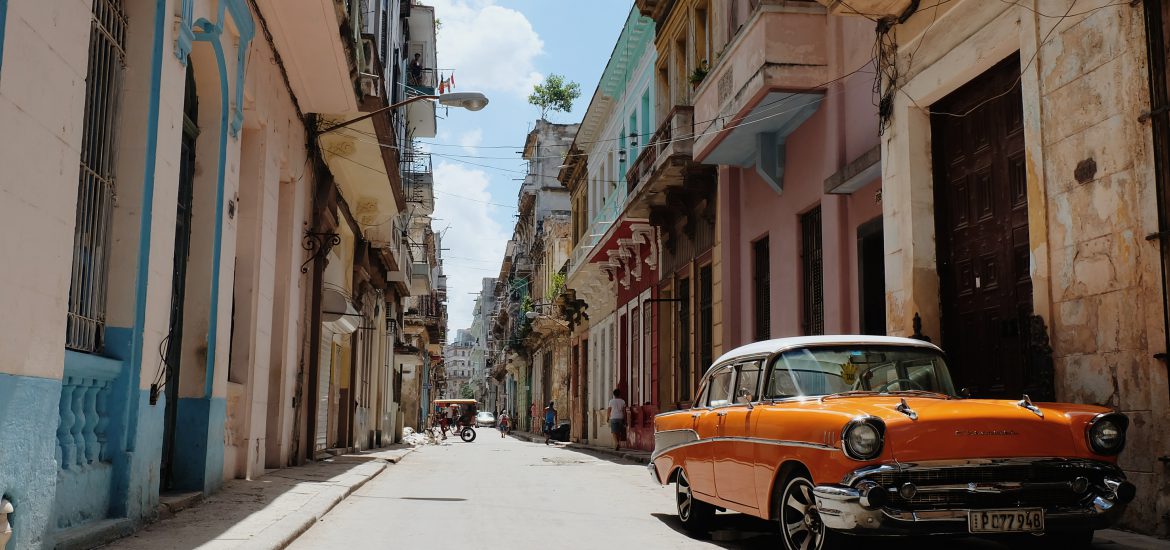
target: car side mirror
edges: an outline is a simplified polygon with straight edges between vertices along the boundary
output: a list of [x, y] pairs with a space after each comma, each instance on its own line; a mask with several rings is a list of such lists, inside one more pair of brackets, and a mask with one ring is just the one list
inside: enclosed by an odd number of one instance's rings
[[964, 387], [959, 390], [959, 395], [964, 398], [971, 398], [972, 394], [970, 388]]

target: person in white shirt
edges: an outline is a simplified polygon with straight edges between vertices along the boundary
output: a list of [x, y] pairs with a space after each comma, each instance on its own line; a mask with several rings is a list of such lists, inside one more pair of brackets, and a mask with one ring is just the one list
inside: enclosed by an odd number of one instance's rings
[[620, 442], [624, 440], [625, 432], [625, 414], [626, 402], [620, 396], [620, 390], [616, 388], [613, 392], [613, 397], [610, 401], [607, 409], [610, 427], [613, 435], [615, 450], [620, 450]]

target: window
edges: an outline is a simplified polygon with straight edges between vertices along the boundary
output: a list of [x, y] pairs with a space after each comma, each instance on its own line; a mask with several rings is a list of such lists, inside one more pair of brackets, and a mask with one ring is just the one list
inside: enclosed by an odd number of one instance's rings
[[766, 236], [753, 243], [753, 299], [755, 319], [755, 338], [758, 341], [770, 339], [770, 271], [769, 240]]
[[83, 131], [70, 292], [68, 298], [66, 348], [84, 352], [98, 352], [102, 350], [106, 310], [107, 280], [110, 250], [110, 230], [115, 192], [114, 156], [116, 139], [116, 114], [120, 101], [121, 81], [125, 63], [125, 38], [126, 20], [119, 0], [94, 0], [86, 82]]
[[712, 271], [711, 264], [700, 267], [699, 286], [699, 360], [702, 368], [706, 368], [713, 362], [713, 317], [712, 304], [713, 294]]
[[725, 406], [732, 403], [732, 389], [734, 376], [735, 372], [732, 366], [727, 366], [712, 374], [708, 386], [706, 406], [713, 407]]
[[824, 333], [823, 276], [821, 209], [819, 205], [800, 217], [802, 245], [803, 317], [803, 327], [805, 335], [818, 335]]
[[[690, 329], [691, 325], [690, 321], [691, 303], [690, 282], [689, 278], [681, 278], [678, 283], [679, 315], [678, 334], [677, 339], [678, 351], [679, 395], [688, 397], [692, 395], [691, 375], [691, 348], [690, 343], [691, 333]], [[693, 379], [698, 380], [701, 375], [700, 371]]]
[[738, 367], [738, 380], [736, 385], [735, 400], [736, 404], [753, 402], [759, 400], [759, 382], [762, 368], [760, 362], [751, 362], [743, 364]]

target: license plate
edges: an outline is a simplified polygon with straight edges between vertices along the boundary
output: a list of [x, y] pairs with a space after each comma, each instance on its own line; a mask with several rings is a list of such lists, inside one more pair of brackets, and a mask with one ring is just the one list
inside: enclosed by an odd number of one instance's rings
[[1037, 532], [1044, 530], [1044, 513], [1042, 509], [1025, 508], [1021, 509], [968, 511], [969, 533], [1004, 533]]

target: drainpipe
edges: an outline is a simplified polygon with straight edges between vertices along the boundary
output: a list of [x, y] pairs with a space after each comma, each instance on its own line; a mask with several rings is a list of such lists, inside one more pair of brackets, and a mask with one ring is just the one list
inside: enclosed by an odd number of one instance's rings
[[[1161, 254], [1163, 311], [1163, 326], [1170, 328], [1170, 306], [1168, 292], [1170, 269], [1170, 232], [1167, 228], [1169, 218], [1167, 193], [1170, 186], [1167, 181], [1170, 168], [1170, 102], [1170, 94], [1167, 89], [1167, 65], [1163, 35], [1165, 23], [1162, 19], [1161, 0], [1144, 0], [1148, 60], [1150, 101], [1149, 109], [1139, 116], [1139, 122], [1150, 122], [1152, 131], [1155, 183], [1158, 219], [1158, 232], [1146, 236], [1147, 240], [1158, 240]], [[1170, 348], [1170, 330], [1166, 330], [1163, 351], [1154, 355], [1166, 365], [1167, 353]]]
[[13, 530], [11, 525], [8, 520], [9, 515], [14, 513], [14, 508], [10, 501], [6, 499], [0, 499], [0, 549], [4, 549], [13, 535]]

